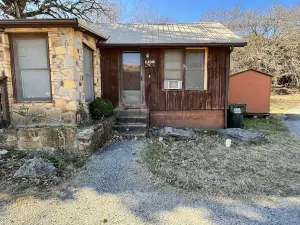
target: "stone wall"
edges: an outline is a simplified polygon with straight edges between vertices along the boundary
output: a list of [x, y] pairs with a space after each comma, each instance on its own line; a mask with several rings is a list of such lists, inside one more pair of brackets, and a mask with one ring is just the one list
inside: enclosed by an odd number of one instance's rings
[[39, 150], [43, 147], [51, 147], [56, 149], [62, 151], [70, 152], [78, 154], [90, 152], [94, 151], [107, 141], [112, 130], [114, 125], [114, 118], [108, 118], [105, 120], [85, 127], [81, 129], [73, 126], [59, 126], [29, 127], [25, 127], [16, 129], [12, 128], [8, 129], [0, 130], [0, 149], [6, 149], [35, 150]]
[[[7, 28], [4, 33], [0, 35], [0, 75], [4, 75], [8, 77], [8, 94], [12, 125], [15, 126], [37, 124], [49, 124], [53, 125], [64, 124], [77, 124], [89, 120], [89, 116], [87, 108], [87, 104], [84, 97], [83, 60], [83, 43], [94, 50], [94, 89], [96, 98], [101, 95], [100, 53], [96, 46], [97, 40], [93, 37], [71, 28]], [[18, 33], [47, 33], [48, 37], [49, 51], [50, 73], [51, 80], [52, 98], [52, 102], [16, 102], [14, 97], [12, 77], [10, 46], [8, 35], [12, 35]]]

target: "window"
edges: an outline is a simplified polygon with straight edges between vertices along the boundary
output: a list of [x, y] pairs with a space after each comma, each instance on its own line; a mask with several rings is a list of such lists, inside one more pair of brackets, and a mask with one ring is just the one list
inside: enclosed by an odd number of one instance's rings
[[84, 78], [84, 89], [85, 99], [86, 101], [90, 101], [94, 99], [94, 93], [93, 74], [93, 52], [88, 47], [84, 46], [83, 49], [83, 60]]
[[204, 90], [204, 75], [205, 71], [204, 67], [205, 61], [204, 63], [205, 51], [187, 51], [186, 54], [186, 80], [185, 78], [186, 83], [185, 84], [186, 90]]
[[140, 90], [141, 88], [140, 69], [141, 71], [140, 65], [141, 61], [140, 57], [140, 53], [128, 52], [129, 53], [126, 52], [122, 53], [122, 58], [123, 86], [123, 90]]
[[[182, 82], [184, 81], [185, 86], [185, 90], [197, 90], [202, 91], [207, 89], [206, 79], [207, 67], [207, 49], [202, 49], [198, 48], [192, 49], [187, 48], [186, 51], [180, 50], [166, 50], [164, 58], [164, 89], [182, 89]], [[183, 62], [183, 58], [185, 58], [185, 62]]]
[[182, 51], [183, 50], [167, 50], [165, 51], [164, 60], [164, 80], [165, 78], [164, 84], [164, 88], [167, 89], [181, 89], [182, 87], [183, 73]]
[[13, 37], [14, 58], [15, 70], [15, 77], [17, 92], [17, 97], [18, 101], [47, 101], [51, 100], [50, 70], [49, 67], [48, 59], [47, 40], [46, 36], [33, 36], [25, 35], [23, 36], [19, 36]]

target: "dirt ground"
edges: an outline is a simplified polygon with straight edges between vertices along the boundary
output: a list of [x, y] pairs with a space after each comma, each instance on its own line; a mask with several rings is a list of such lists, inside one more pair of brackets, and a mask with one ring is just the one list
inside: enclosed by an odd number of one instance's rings
[[292, 108], [296, 107], [296, 106], [300, 105], [300, 92], [292, 92], [291, 94], [285, 95], [280, 95], [272, 93], [271, 96], [271, 101], [270, 112], [274, 114], [281, 114], [285, 113]]
[[103, 152], [93, 155], [86, 167], [66, 188], [66, 192], [59, 196], [45, 199], [41, 199], [33, 196], [25, 196], [13, 202], [9, 202], [6, 196], [0, 195], [0, 224], [6, 225], [17, 224], [27, 225], [88, 224], [94, 225], [105, 224], [139, 225], [163, 224], [177, 225], [188, 224], [212, 224], [216, 225], [237, 224], [297, 224], [300, 220], [300, 198], [296, 196], [284, 197], [259, 197], [250, 199], [206, 197], [190, 192], [186, 192], [157, 181], [153, 179], [139, 159], [139, 152], [145, 144], [143, 141], [122, 141], [106, 145]]

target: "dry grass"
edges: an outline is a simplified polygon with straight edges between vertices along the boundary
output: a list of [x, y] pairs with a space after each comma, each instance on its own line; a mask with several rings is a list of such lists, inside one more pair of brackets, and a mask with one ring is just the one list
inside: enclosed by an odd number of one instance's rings
[[169, 141], [160, 142], [155, 139], [150, 140], [145, 153], [144, 158], [151, 172], [157, 176], [165, 180], [172, 185], [187, 189], [197, 190], [203, 194], [228, 196], [241, 195], [289, 195], [300, 194], [300, 139], [292, 136], [287, 132], [280, 119], [272, 117], [270, 120], [263, 119], [247, 120], [245, 124], [249, 127], [261, 127], [264, 131], [266, 135], [266, 142], [260, 145], [248, 144], [235, 141], [230, 149], [225, 147], [225, 139], [219, 136], [215, 133], [200, 133], [197, 140], [189, 141]]
[[296, 92], [286, 95], [280, 95], [272, 94], [271, 97], [271, 104], [270, 108], [271, 113], [281, 114], [286, 112], [288, 110], [298, 105], [300, 105], [300, 92]]

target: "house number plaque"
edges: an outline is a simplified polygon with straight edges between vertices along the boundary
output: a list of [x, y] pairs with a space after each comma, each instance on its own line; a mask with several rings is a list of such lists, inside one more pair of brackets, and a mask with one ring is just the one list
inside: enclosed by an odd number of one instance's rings
[[155, 67], [155, 60], [145, 60], [145, 67]]

